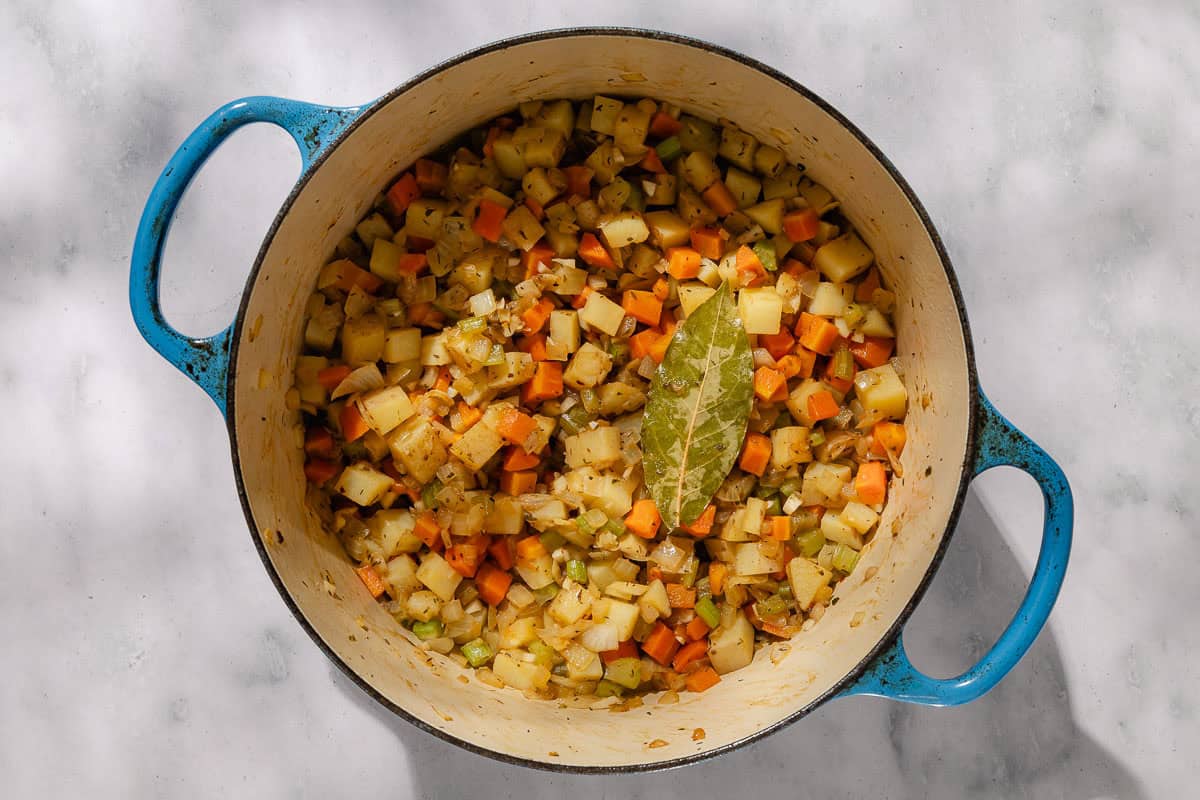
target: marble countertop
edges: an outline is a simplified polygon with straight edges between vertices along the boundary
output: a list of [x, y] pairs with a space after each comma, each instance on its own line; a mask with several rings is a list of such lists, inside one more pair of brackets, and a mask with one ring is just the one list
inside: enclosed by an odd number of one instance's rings
[[[483, 10], [448, 2], [333, 4], [40, 3], [18, 0], [0, 7], [0, 253], [0, 417], [10, 420], [0, 477], [6, 521], [0, 541], [0, 768], [7, 797], [515, 797], [592, 797], [1165, 798], [1193, 796], [1200, 732], [1199, 536], [1200, 344], [1191, 321], [1200, 292], [1195, 240], [1195, 180], [1200, 171], [1200, 20], [1186, 3], [961, 3], [938, 15], [915, 3], [795, 4], [786, 2], [658, 4], [654, 11], [634, 2], [496, 3]], [[175, 146], [208, 112], [231, 98], [260, 92], [346, 105], [371, 100], [422, 69], [472, 46], [533, 29], [597, 23], [663, 28], [721, 43], [763, 60], [807, 84], [863, 128], [908, 177], [947, 241], [970, 312], [982, 381], [996, 405], [1061, 461], [1077, 498], [1076, 551], [1056, 612], [1028, 656], [990, 696], [960, 709], [923, 709], [864, 697], [829, 703], [801, 723], [737, 753], [666, 775], [590, 778], [543, 774], [469, 755], [390, 716], [341, 675], [298, 627], [262, 570], [237, 504], [224, 426], [210, 400], [142, 343], [131, 322], [125, 292], [133, 231], [150, 187]], [[214, 332], [231, 318], [247, 268], [299, 165], [287, 135], [262, 126], [237, 133], [206, 168], [184, 202], [166, 252], [166, 314], [188, 333]], [[948, 558], [909, 628], [916, 662], [943, 675], [969, 665], [1012, 615], [1036, 557], [1041, 504], [1031, 481], [1010, 470], [975, 482]]]

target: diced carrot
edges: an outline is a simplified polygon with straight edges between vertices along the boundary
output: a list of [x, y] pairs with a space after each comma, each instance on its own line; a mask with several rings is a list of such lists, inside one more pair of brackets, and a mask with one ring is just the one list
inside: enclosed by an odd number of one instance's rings
[[662, 363], [665, 357], [666, 352], [672, 341], [678, 324], [673, 321], [662, 326], [662, 335], [651, 345], [648, 355], [657, 363]]
[[444, 557], [453, 570], [468, 578], [473, 578], [486, 556], [487, 541], [485, 537], [480, 536], [459, 544], [454, 545], [446, 549]]
[[586, 198], [591, 195], [590, 184], [594, 172], [591, 168], [584, 166], [570, 166], [563, 169], [567, 179], [567, 194]]
[[654, 346], [662, 336], [661, 332], [654, 328], [650, 328], [639, 332], [630, 337], [629, 341], [631, 358], [639, 359], [649, 355]]
[[853, 380], [838, 377], [834, 370], [835, 360], [832, 358], [828, 360], [822, 373], [822, 380], [838, 391], [844, 394], [848, 393], [853, 387]]
[[728, 572], [728, 568], [724, 563], [714, 561], [709, 564], [708, 576], [710, 584], [710, 591], [715, 595], [719, 595], [723, 593], [724, 582]]
[[533, 418], [514, 408], [509, 408], [504, 410], [500, 416], [496, 430], [499, 434], [514, 445], [522, 445], [538, 426]]
[[527, 561], [536, 559], [548, 554], [538, 535], [532, 535], [517, 541], [516, 552], [518, 559]]
[[723, 228], [703, 227], [690, 230], [690, 244], [703, 257], [712, 260], [718, 260], [723, 256], [725, 242], [729, 235]]
[[783, 373], [770, 367], [762, 366], [756, 370], [753, 381], [754, 393], [762, 402], [781, 402], [787, 398], [787, 379]]
[[502, 468], [508, 471], [518, 471], [535, 469], [540, 462], [540, 457], [536, 454], [528, 454], [521, 446], [513, 445], [507, 449]]
[[682, 124], [678, 119], [663, 111], [657, 111], [653, 116], [649, 128], [650, 135], [659, 138], [667, 138], [679, 132], [682, 128]]
[[820, 229], [820, 218], [816, 211], [810, 208], [793, 211], [783, 217], [783, 230], [788, 239], [793, 242], [807, 241], [813, 239], [818, 233]]
[[305, 434], [304, 450], [306, 454], [322, 458], [331, 459], [335, 456], [336, 452], [335, 440], [331, 431], [323, 426], [311, 426], [306, 429]]
[[386, 197], [393, 212], [398, 215], [404, 213], [412, 202], [421, 196], [421, 192], [417, 182], [411, 172], [406, 172], [387, 190]]
[[668, 281], [664, 278], [660, 278], [652, 285], [652, 292], [655, 298], [660, 301], [660, 304], [665, 301], [669, 297], [670, 289]]
[[560, 396], [563, 392], [563, 368], [561, 362], [542, 361], [535, 363], [535, 372], [533, 377], [521, 387], [521, 395], [522, 403], [528, 406], [535, 403]]
[[628, 315], [649, 326], [658, 326], [661, 317], [663, 302], [650, 292], [639, 290], [626, 290], [623, 295], [622, 302], [622, 307]]
[[414, 534], [428, 547], [439, 551], [444, 544], [440, 526], [437, 521], [436, 516], [432, 511], [425, 511], [418, 515], [414, 524]]
[[320, 370], [317, 375], [317, 380], [326, 390], [331, 391], [337, 387], [352, 371], [351, 367], [344, 365], [336, 365]]
[[413, 235], [409, 235], [406, 240], [406, 244], [409, 250], [413, 252], [419, 252], [423, 253], [433, 248], [435, 244], [434, 240]]
[[903, 424], [887, 421], [883, 421], [875, 424], [872, 430], [873, 440], [870, 453], [880, 456], [886, 456], [889, 450], [893, 456], [898, 458], [903, 451], [906, 441], [906, 429]]
[[632, 640], [627, 640], [619, 643], [617, 648], [607, 651], [602, 651], [600, 654], [601, 658], [606, 665], [617, 659], [624, 658], [637, 657], [638, 653], [637, 643]]
[[881, 287], [880, 276], [877, 268], [872, 267], [858, 284], [855, 291], [855, 300], [858, 302], [871, 302], [875, 290]]
[[712, 667], [705, 667], [688, 675], [685, 679], [685, 685], [688, 690], [694, 692], [703, 692], [720, 682], [720, 677]]
[[668, 273], [679, 281], [698, 277], [701, 265], [701, 254], [696, 250], [690, 247], [673, 247], [667, 249], [668, 265]]
[[501, 224], [507, 215], [508, 211], [505, 207], [487, 199], [480, 200], [480, 202], [476, 217], [472, 224], [472, 229], [482, 237], [487, 240], [494, 243], [498, 241], [502, 234]]
[[362, 581], [373, 598], [378, 598], [386, 592], [386, 586], [371, 564], [360, 566], [355, 568], [356, 573]]
[[885, 502], [887, 483], [886, 473], [882, 462], [874, 461], [869, 461], [860, 465], [855, 482], [855, 491], [860, 501], [868, 505], [875, 505]]
[[850, 341], [849, 348], [856, 362], [865, 369], [869, 369], [881, 366], [890, 359], [894, 349], [895, 339], [890, 337], [865, 336], [862, 343]]
[[798, 259], [792, 258], [788, 258], [781, 266], [780, 270], [798, 279], [812, 270], [806, 263]]
[[715, 518], [716, 506], [710, 502], [701, 513], [697, 519], [690, 523], [681, 525], [681, 529], [685, 532], [697, 538], [703, 538], [707, 536], [711, 533]]
[[464, 401], [459, 400], [454, 411], [457, 418], [457, 424], [451, 425], [455, 431], [460, 433], [465, 431], [474, 425], [482, 418], [483, 412], [477, 408], [468, 404]]
[[445, 186], [448, 172], [446, 165], [434, 160], [421, 158], [415, 164], [415, 174], [416, 182], [424, 194], [440, 193]]
[[499, 536], [494, 539], [488, 547], [488, 552], [502, 570], [510, 570], [514, 565], [515, 561], [512, 548], [510, 543], [513, 537], [509, 536]]
[[808, 416], [814, 421], [818, 421], [835, 417], [840, 411], [839, 404], [830, 391], [821, 389], [808, 396], [807, 405]]
[[530, 493], [537, 483], [537, 473], [532, 471], [502, 471], [499, 483], [500, 491], [513, 496]]
[[400, 256], [397, 268], [400, 273], [410, 275], [418, 275], [428, 267], [428, 260], [425, 253], [407, 253]]
[[759, 346], [764, 348], [777, 360], [782, 358], [792, 351], [795, 341], [790, 331], [782, 325], [776, 334], [760, 334], [758, 338]]
[[653, 499], [641, 499], [634, 503], [632, 509], [624, 519], [625, 527], [638, 536], [645, 539], [652, 539], [656, 535], [661, 524], [661, 517]]
[[696, 590], [677, 583], [667, 583], [665, 586], [669, 601], [671, 608], [694, 608], [696, 599]]
[[485, 563], [479, 569], [475, 577], [475, 583], [481, 599], [491, 606], [498, 606], [504, 599], [512, 583], [513, 578], [508, 572]]
[[706, 639], [697, 639], [699, 640], [690, 641], [679, 649], [672, 660], [672, 667], [678, 672], [683, 672], [686, 668], [690, 664], [705, 657], [707, 654], [708, 643]]
[[648, 148], [639, 165], [647, 171], [658, 174], [663, 174], [667, 172], [657, 152], [654, 148]]
[[726, 216], [737, 209], [737, 203], [730, 190], [723, 181], [718, 180], [702, 192], [702, 197], [712, 210], [720, 216]]
[[444, 315], [433, 307], [431, 303], [423, 302], [408, 305], [408, 316], [411, 323], [418, 326], [440, 328], [445, 320]]
[[482, 148], [483, 153], [486, 158], [494, 158], [494, 142], [503, 131], [499, 126], [492, 126], [489, 130], [486, 139]]
[[815, 367], [817, 355], [801, 345], [797, 344], [794, 348], [792, 353], [780, 359], [777, 363], [778, 368], [790, 378], [795, 377], [807, 378], [812, 376]]
[[615, 263], [610, 255], [594, 234], [588, 232], [583, 234], [578, 249], [579, 256], [590, 266], [606, 269], [615, 269]]
[[791, 538], [791, 517], [787, 515], [776, 515], [770, 517], [769, 538], [781, 541], [786, 541]]
[[736, 253], [735, 267], [738, 272], [749, 276], [745, 281], [747, 286], [752, 286], [765, 279], [767, 275], [766, 268], [752, 248], [742, 244]]
[[710, 629], [704, 619], [697, 615], [685, 625], [685, 633], [688, 639], [692, 640], [693, 642], [701, 640], [707, 635]]
[[348, 442], [353, 442], [365, 435], [371, 429], [361, 415], [356, 403], [348, 400], [343, 406], [339, 419], [342, 430], [343, 439]]
[[529, 250], [521, 253], [521, 262], [526, 280], [538, 274], [538, 266], [544, 264], [548, 266], [552, 263], [555, 252], [553, 248], [543, 241], [539, 241]]
[[587, 302], [587, 299], [594, 291], [593, 287], [589, 285], [585, 285], [582, 291], [571, 299], [571, 306], [576, 309], [582, 309]]
[[679, 647], [673, 631], [661, 622], [657, 622], [655, 626], [643, 641], [641, 646], [646, 655], [661, 665], [668, 666]]
[[433, 388], [438, 391], [447, 391], [452, 383], [452, 376], [448, 367], [443, 366], [438, 369], [438, 373]]
[[765, 471], [770, 458], [772, 447], [769, 437], [759, 433], [749, 433], [745, 440], [739, 463], [740, 468], [747, 472], [761, 477]]
[[528, 210], [534, 215], [536, 219], [541, 220], [545, 218], [545, 212], [544, 208], [537, 200], [532, 197], [525, 197], [523, 203]]
[[340, 465], [335, 461], [319, 458], [311, 458], [305, 462], [304, 471], [306, 478], [316, 486], [321, 486], [338, 474]]
[[535, 334], [541, 331], [549, 319], [551, 314], [555, 307], [552, 301], [543, 297], [537, 303], [522, 314], [525, 334]]
[[517, 343], [518, 348], [524, 352], [529, 353], [535, 362], [546, 361], [548, 356], [546, 345], [546, 335], [538, 333], [534, 335], [522, 337]]
[[796, 326], [795, 332], [801, 345], [810, 350], [822, 355], [829, 355], [839, 336], [836, 326], [828, 320], [802, 311]]

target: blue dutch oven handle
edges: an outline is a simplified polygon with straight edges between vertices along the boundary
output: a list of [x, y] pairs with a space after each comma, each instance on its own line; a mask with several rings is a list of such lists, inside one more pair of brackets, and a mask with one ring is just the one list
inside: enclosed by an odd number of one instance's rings
[[264, 122], [277, 125], [289, 133], [300, 149], [303, 174], [332, 140], [363, 111], [363, 107], [329, 107], [276, 97], [256, 96], [233, 101], [213, 113], [190, 134], [169, 161], [152, 190], [142, 214], [131, 259], [130, 302], [134, 320], [146, 341], [161, 355], [199, 385], [215, 401], [223, 416], [226, 412], [226, 383], [233, 324], [208, 337], [191, 337], [178, 332], [164, 319], [159, 302], [161, 261], [166, 235], [183, 193], [208, 157], [237, 129], [249, 123]]
[[1024, 656], [1045, 624], [1057, 597], [1065, 576], [1071, 543], [1073, 520], [1073, 502], [1070, 487], [1063, 472], [1050, 456], [998, 412], [981, 390], [981, 422], [978, 454], [973, 467], [973, 477], [995, 466], [1005, 465], [1017, 467], [1031, 475], [1039, 485], [1044, 499], [1044, 525], [1040, 553], [1028, 590], [1014, 618], [993, 646], [976, 665], [957, 677], [939, 680], [922, 674], [909, 660], [903, 644], [903, 634], [871, 664], [852, 686], [842, 692], [842, 696], [869, 695], [929, 706], [955, 706], [975, 700], [993, 688]]

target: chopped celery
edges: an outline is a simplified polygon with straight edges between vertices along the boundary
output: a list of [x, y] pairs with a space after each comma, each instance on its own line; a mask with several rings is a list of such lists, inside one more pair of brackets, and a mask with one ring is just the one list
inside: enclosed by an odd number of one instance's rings
[[822, 532], [818, 529], [813, 529], [801, 533], [796, 536], [794, 540], [799, 553], [802, 556], [810, 558], [814, 557], [818, 554], [825, 543], [825, 538]]
[[682, 154], [682, 147], [678, 136], [672, 136], [658, 143], [655, 148], [656, 152], [660, 159], [664, 162], [670, 161]]
[[782, 515], [782, 503], [781, 505], [780, 495], [776, 494], [767, 499], [767, 503], [765, 511], [765, 515], [774, 516]]
[[472, 667], [481, 667], [488, 663], [492, 658], [494, 654], [490, 646], [481, 638], [477, 638], [461, 646], [461, 650], [464, 656]]
[[595, 533], [595, 528], [588, 520], [586, 514], [582, 514], [575, 518], [576, 525], [579, 531], [585, 534], [590, 535]]
[[833, 373], [835, 377], [844, 380], [853, 380], [855, 373], [855, 366], [853, 357], [848, 347], [842, 346], [835, 351], [833, 358]]
[[711, 628], [716, 628], [720, 620], [720, 612], [716, 605], [710, 597], [705, 597], [696, 602], [694, 610], [697, 615]]
[[766, 499], [776, 494], [779, 487], [769, 486], [760, 481], [756, 486], [753, 493], [755, 497], [762, 499]]
[[776, 252], [774, 244], [769, 240], [762, 240], [754, 244], [753, 250], [763, 265], [768, 271], [773, 272], [777, 271], [778, 267]]
[[481, 332], [486, 326], [486, 319], [479, 317], [468, 317], [459, 321], [457, 325], [462, 332], [470, 333]]
[[535, 658], [536, 662], [548, 668], [552, 667], [562, 660], [556, 651], [538, 638], [526, 647]]
[[442, 481], [435, 479], [423, 487], [421, 495], [425, 508], [432, 509], [437, 507], [437, 497], [443, 486]]
[[776, 594], [760, 601], [756, 605], [756, 610], [760, 617], [772, 617], [784, 614], [787, 610], [787, 602], [780, 596]]
[[809, 441], [810, 446], [814, 447], [824, 443], [826, 439], [823, 429], [814, 429], [810, 432]]
[[412, 628], [413, 633], [420, 639], [424, 641], [440, 637], [443, 631], [443, 625], [441, 621], [437, 619], [415, 623]]
[[802, 488], [802, 479], [798, 478], [790, 478], [780, 485], [779, 491], [782, 496], [787, 497], [800, 492]]
[[552, 552], [563, 545], [566, 540], [562, 535], [555, 531], [550, 530], [541, 534], [540, 539], [542, 545], [548, 552]]
[[605, 670], [604, 676], [606, 680], [628, 689], [635, 689], [641, 684], [641, 660], [636, 657], [617, 658], [609, 663]]
[[608, 353], [612, 358], [615, 366], [619, 367], [624, 365], [628, 360], [630, 350], [628, 345], [622, 342], [612, 341], [608, 347]]
[[596, 697], [601, 698], [609, 697], [613, 696], [618, 697], [622, 697], [625, 688], [608, 680], [602, 679], [597, 684], [595, 690]]
[[837, 544], [832, 556], [832, 564], [833, 568], [847, 574], [852, 573], [859, 559], [859, 552], [844, 544]]
[[580, 433], [592, 421], [593, 417], [582, 404], [577, 404], [569, 409], [560, 416], [559, 422], [562, 429], [570, 435], [574, 435]]
[[598, 414], [600, 409], [600, 403], [598, 394], [593, 388], [585, 388], [580, 393], [580, 402], [589, 414]]
[[636, 184], [631, 184], [629, 194], [624, 203], [624, 207], [633, 210], [641, 212], [645, 210], [646, 204], [646, 199], [644, 194], [640, 187]]
[[625, 535], [626, 529], [623, 523], [619, 520], [610, 519], [604, 524], [604, 528], [615, 535], [621, 537]]
[[813, 508], [804, 508], [802, 507], [793, 513], [793, 528], [796, 532], [811, 530], [820, 526], [821, 513]]
[[584, 561], [573, 559], [567, 562], [566, 567], [566, 573], [567, 577], [579, 584], [586, 584], [588, 581], [588, 573]]
[[780, 584], [778, 591], [778, 595], [786, 602], [790, 604], [793, 600], [792, 590], [789, 583], [785, 581]]
[[559, 585], [552, 582], [545, 586], [532, 592], [536, 601], [540, 606], [552, 600], [556, 596], [560, 589]]

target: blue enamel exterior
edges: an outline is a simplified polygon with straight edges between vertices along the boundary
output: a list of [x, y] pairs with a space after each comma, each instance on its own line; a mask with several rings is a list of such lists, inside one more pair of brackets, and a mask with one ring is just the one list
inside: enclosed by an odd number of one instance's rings
[[131, 260], [130, 303], [135, 323], [148, 344], [195, 382], [214, 400], [224, 416], [227, 409], [227, 379], [233, 324], [209, 337], [189, 337], [176, 330], [164, 319], [159, 302], [159, 285], [163, 247], [174, 214], [187, 187], [212, 152], [237, 129], [249, 123], [264, 122], [280, 126], [292, 136], [300, 150], [303, 173], [332, 140], [363, 111], [364, 107], [337, 108], [274, 97], [256, 97], [238, 99], [217, 110], [191, 133], [169, 161], [152, 190], [139, 224]]
[[1039, 485], [1044, 499], [1044, 524], [1040, 554], [1026, 595], [1014, 618], [995, 644], [974, 667], [954, 678], [936, 679], [922, 674], [908, 659], [901, 634], [842, 695], [870, 695], [929, 706], [955, 706], [977, 699], [994, 687], [1022, 658], [1044, 626], [1055, 602], [1065, 576], [1072, 539], [1073, 501], [1069, 485], [1063, 472], [1050, 456], [998, 412], [981, 392], [978, 448], [973, 470], [974, 477], [995, 466], [1006, 465], [1017, 467], [1031, 475]]

